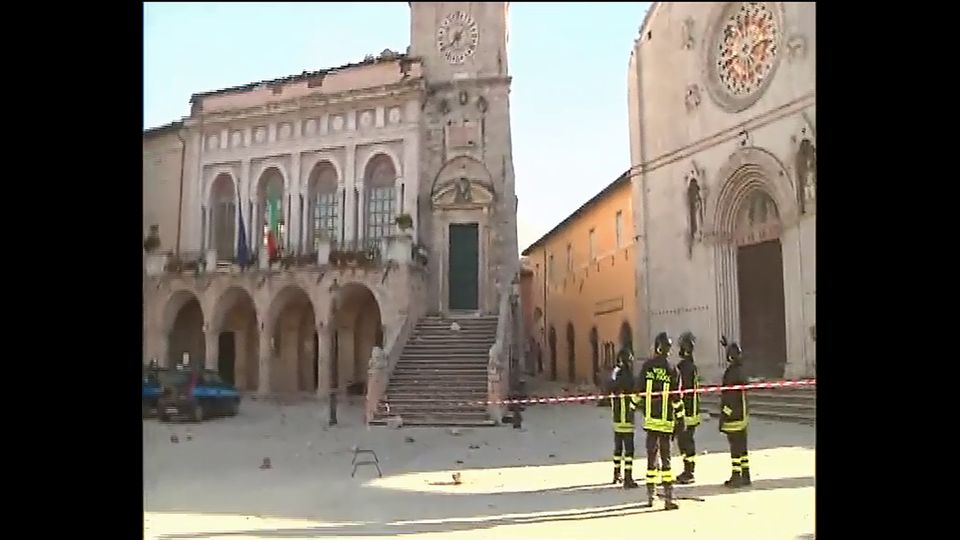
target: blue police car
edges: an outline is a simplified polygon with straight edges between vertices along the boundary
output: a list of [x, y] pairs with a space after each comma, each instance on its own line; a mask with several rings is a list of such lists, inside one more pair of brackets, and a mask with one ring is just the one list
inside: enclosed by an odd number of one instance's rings
[[222, 380], [217, 372], [212, 370], [196, 371], [182, 366], [172, 369], [157, 370], [157, 381], [160, 389], [156, 401], [157, 418], [161, 421], [166, 421], [176, 417], [185, 417], [197, 422], [217, 416], [234, 416], [239, 412], [240, 395], [236, 388]]

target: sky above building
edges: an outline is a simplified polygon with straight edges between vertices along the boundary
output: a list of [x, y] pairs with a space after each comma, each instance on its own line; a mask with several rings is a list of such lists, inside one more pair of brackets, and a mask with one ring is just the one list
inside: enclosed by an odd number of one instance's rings
[[[630, 167], [627, 113], [627, 67], [633, 42], [650, 3], [597, 3], [512, 3], [509, 13], [509, 69], [513, 80], [511, 90], [511, 122], [516, 189], [519, 200], [518, 239], [522, 251]], [[406, 2], [377, 3], [145, 3], [144, 11], [144, 128], [155, 127], [188, 115], [191, 94], [355, 62], [388, 48], [403, 53], [409, 44], [409, 9]]]

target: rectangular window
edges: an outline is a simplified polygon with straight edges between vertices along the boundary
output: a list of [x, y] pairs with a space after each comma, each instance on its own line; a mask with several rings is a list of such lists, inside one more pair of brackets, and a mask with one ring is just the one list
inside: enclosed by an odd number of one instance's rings
[[596, 258], [595, 232], [595, 228], [591, 228], [589, 231], [589, 257], [591, 261], [595, 260]]
[[369, 188], [367, 192], [366, 205], [366, 245], [372, 247], [379, 247], [379, 240], [394, 235], [395, 203], [395, 186]]
[[331, 242], [335, 242], [338, 237], [339, 214], [340, 204], [337, 190], [329, 193], [316, 193], [311, 203], [312, 211], [311, 243], [313, 251], [319, 250], [319, 241], [324, 237]]
[[622, 210], [617, 210], [615, 218], [615, 225], [616, 247], [619, 248], [623, 246], [622, 230], [622, 226], [623, 216]]

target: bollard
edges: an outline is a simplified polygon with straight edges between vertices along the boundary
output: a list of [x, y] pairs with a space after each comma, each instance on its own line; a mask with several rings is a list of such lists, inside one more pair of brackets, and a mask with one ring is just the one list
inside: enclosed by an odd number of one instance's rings
[[329, 421], [328, 425], [333, 426], [337, 424], [337, 396], [336, 391], [331, 391], [329, 397]]

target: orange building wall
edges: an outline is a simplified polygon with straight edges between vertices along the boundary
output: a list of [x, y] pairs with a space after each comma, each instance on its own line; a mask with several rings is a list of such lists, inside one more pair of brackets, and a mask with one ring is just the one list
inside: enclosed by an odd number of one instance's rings
[[[623, 323], [629, 324], [628, 339], [633, 343], [637, 326], [635, 305], [637, 296], [634, 273], [636, 251], [631, 206], [631, 190], [629, 182], [623, 182], [591, 203], [561, 228], [527, 250], [524, 267], [533, 271], [521, 277], [521, 290], [525, 321], [530, 339], [528, 346], [532, 366], [537, 370], [536, 353], [540, 350], [544, 378], [552, 379], [550, 336], [550, 328], [555, 330], [556, 380], [593, 384], [593, 350], [590, 339], [591, 329], [596, 328], [598, 340], [598, 377], [600, 381], [609, 372], [611, 357], [605, 365], [604, 342], [614, 352], [623, 345], [625, 336], [620, 336]], [[574, 377], [569, 374], [568, 324], [572, 330]], [[616, 215], [619, 210], [621, 214], [620, 246], [616, 240]], [[590, 254], [590, 229], [594, 229], [594, 254]], [[567, 245], [572, 255], [572, 265], [567, 262]], [[549, 267], [551, 254], [553, 258], [553, 273]]]

